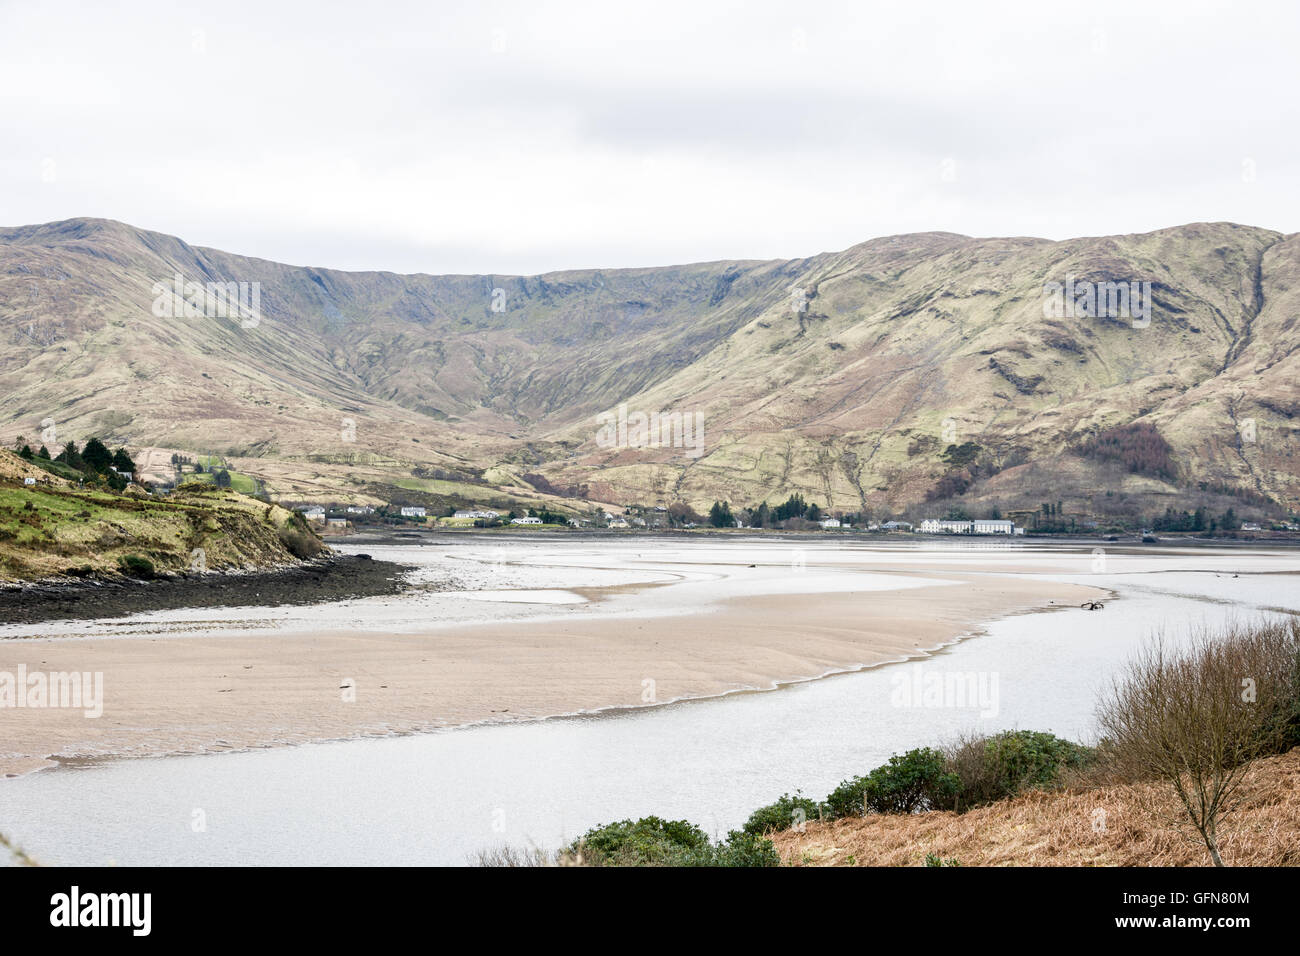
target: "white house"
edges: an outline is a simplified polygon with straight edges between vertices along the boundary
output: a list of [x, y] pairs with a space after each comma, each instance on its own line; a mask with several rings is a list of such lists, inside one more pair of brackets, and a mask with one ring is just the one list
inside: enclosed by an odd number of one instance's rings
[[427, 513], [425, 507], [419, 507], [405, 506], [400, 509], [401, 516], [408, 517], [425, 518]]
[[462, 519], [479, 519], [494, 520], [499, 517], [499, 513], [491, 510], [468, 509], [466, 510], [458, 510], [453, 514], [453, 518]]
[[1016, 533], [1013, 523], [1009, 520], [988, 519], [964, 520], [927, 519], [922, 522], [919, 530], [923, 533], [976, 534], [1005, 534], [1010, 535]]
[[629, 526], [628, 522], [620, 517], [618, 518], [613, 518], [609, 521], [607, 526], [610, 528], [628, 528]]
[[933, 534], [940, 533], [967, 533], [969, 528], [969, 522], [948, 521], [937, 519], [926, 519], [922, 521], [919, 529], [921, 533]]
[[37, 483], [36, 478], [32, 477], [24, 477], [24, 486], [33, 486]]
[[887, 531], [911, 531], [915, 528], [912, 523], [901, 521], [889, 521], [880, 526], [881, 529]]
[[1258, 523], [1246, 522], [1241, 524], [1240, 530], [1245, 531], [1261, 531], [1262, 529]]
[[538, 525], [542, 524], [542, 520], [540, 518], [533, 516], [526, 516], [524, 517], [514, 518], [511, 523], [517, 525]]
[[841, 528], [842, 524], [839, 519], [832, 517], [828, 517], [823, 519], [819, 522], [821, 527], [825, 529]]
[[313, 521], [324, 522], [326, 515], [325, 510], [319, 506], [313, 506], [304, 509], [302, 513], [307, 520]]

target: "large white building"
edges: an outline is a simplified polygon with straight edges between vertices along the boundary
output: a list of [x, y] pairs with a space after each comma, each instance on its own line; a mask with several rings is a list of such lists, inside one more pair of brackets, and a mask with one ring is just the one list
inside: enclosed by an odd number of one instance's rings
[[935, 519], [925, 519], [918, 528], [921, 533], [940, 534], [1001, 534], [1012, 535], [1018, 533], [1012, 521], [995, 519], [955, 520]]
[[425, 518], [427, 513], [425, 507], [413, 507], [408, 506], [400, 508], [402, 517], [410, 517]]

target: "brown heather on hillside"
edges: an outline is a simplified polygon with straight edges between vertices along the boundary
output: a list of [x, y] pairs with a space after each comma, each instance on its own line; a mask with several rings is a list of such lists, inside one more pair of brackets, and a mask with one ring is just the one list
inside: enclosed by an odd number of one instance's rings
[[[809, 822], [802, 834], [791, 829], [771, 836], [785, 864], [800, 866], [922, 866], [929, 854], [967, 866], [1206, 866], [1211, 863], [1202, 842], [1164, 827], [1151, 816], [1154, 808], [1164, 819], [1178, 814], [1169, 785], [1155, 783], [1057, 791], [1033, 791], [961, 814], [947, 812], [849, 817], [828, 824]], [[1222, 853], [1228, 866], [1300, 866], [1300, 747], [1286, 754], [1253, 761], [1244, 781], [1241, 807], [1233, 813], [1222, 841]]]
[[[1292, 508], [1300, 502], [1300, 236], [1226, 223], [1195, 223], [1145, 234], [1056, 241], [930, 233], [875, 239], [843, 251], [794, 260], [718, 262], [645, 269], [581, 270], [529, 277], [400, 275], [295, 267], [188, 245], [182, 240], [102, 219], [0, 229], [0, 446], [54, 418], [61, 440], [98, 436], [116, 445], [225, 455], [240, 472], [263, 479], [271, 493], [339, 500], [383, 498], [400, 481], [410, 490], [439, 491], [422, 475], [453, 473], [465, 499], [534, 492], [522, 475], [538, 475], [557, 488], [587, 487], [590, 501], [692, 504], [777, 502], [795, 491], [825, 507], [885, 514], [922, 501], [950, 471], [941, 454], [950, 443], [979, 445], [983, 474], [968, 499], [1035, 508], [1045, 468], [1072, 510], [1112, 495], [1135, 494], [1161, 512], [1180, 490], [1203, 484], [1265, 495]], [[1150, 281], [1153, 310], [1149, 327], [1121, 319], [1045, 318], [1044, 283], [1076, 281]], [[153, 285], [186, 280], [261, 283], [261, 319], [250, 329], [233, 319], [155, 316]], [[699, 411], [704, 417], [704, 448], [618, 448], [601, 444], [595, 416], [623, 403], [633, 412]], [[1155, 428], [1171, 448], [1174, 479], [1138, 474], [1072, 453], [1106, 428], [1134, 424]]]

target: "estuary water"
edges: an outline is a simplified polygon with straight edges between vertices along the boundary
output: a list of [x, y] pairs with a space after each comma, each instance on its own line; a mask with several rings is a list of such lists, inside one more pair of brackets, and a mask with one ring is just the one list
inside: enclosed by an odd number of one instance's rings
[[[1069, 608], [1004, 618], [926, 658], [759, 691], [660, 706], [445, 731], [213, 755], [122, 760], [52, 769], [0, 782], [0, 828], [44, 864], [401, 865], [471, 863], [478, 852], [499, 845], [555, 847], [600, 823], [650, 814], [691, 820], [717, 836], [741, 825], [753, 809], [797, 788], [818, 799], [846, 777], [866, 772], [901, 750], [942, 742], [964, 732], [1032, 728], [1091, 743], [1097, 695], [1128, 657], [1157, 629], [1178, 642], [1194, 627], [1300, 611], [1300, 556], [1289, 551], [1140, 549], [1109, 554], [1089, 548], [955, 542], [950, 545], [799, 544], [757, 540], [737, 544], [609, 544], [366, 548], [374, 556], [414, 561], [427, 569], [462, 567], [465, 591], [413, 598], [345, 607], [184, 612], [70, 629], [66, 633], [200, 633], [326, 618], [359, 626], [429, 626], [431, 605], [443, 608], [448, 620], [584, 613], [585, 587], [674, 582], [658, 589], [658, 610], [634, 601], [587, 613], [692, 613], [738, 561], [770, 568], [792, 593], [817, 594], [838, 573], [959, 570], [1017, 574], [1104, 587], [1115, 595], [1100, 612]], [[942, 683], [981, 689], [964, 698], [913, 692]]]

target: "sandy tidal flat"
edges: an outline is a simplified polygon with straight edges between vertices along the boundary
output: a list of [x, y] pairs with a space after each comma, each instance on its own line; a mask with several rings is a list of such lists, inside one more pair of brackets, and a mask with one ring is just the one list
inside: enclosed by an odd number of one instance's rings
[[[863, 574], [857, 589], [852, 574], [841, 574], [825, 587], [811, 589], [803, 575], [776, 575], [757, 589], [743, 584], [747, 565], [711, 565], [707, 578], [666, 585], [576, 589], [590, 601], [580, 615], [563, 607], [542, 620], [433, 626], [416, 632], [363, 629], [77, 638], [26, 638], [0, 641], [0, 671], [103, 673], [103, 714], [94, 719], [75, 709], [0, 708], [0, 773], [22, 773], [68, 759], [211, 752], [380, 734], [417, 732], [487, 721], [536, 718], [760, 689], [922, 654], [976, 631], [980, 624], [1014, 613], [1068, 606], [1106, 596], [1100, 589], [1039, 579], [915, 567], [889, 576]], [[636, 602], [652, 592], [660, 613], [638, 614]]]

